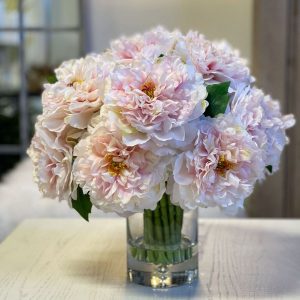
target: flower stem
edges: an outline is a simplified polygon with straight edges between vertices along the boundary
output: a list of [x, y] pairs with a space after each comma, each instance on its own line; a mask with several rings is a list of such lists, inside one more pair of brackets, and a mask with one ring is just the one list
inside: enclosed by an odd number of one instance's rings
[[154, 219], [155, 237], [155, 241], [154, 243], [159, 246], [165, 245], [164, 244], [163, 229], [162, 220], [161, 220], [162, 218], [160, 210], [160, 201], [159, 203], [158, 201], [157, 206], [153, 213], [154, 215]]
[[168, 212], [168, 200], [166, 195], [165, 193], [160, 201], [160, 206], [162, 221], [163, 225], [164, 239], [166, 245], [169, 245], [171, 240], [170, 239], [169, 219]]
[[176, 243], [175, 230], [175, 210], [174, 206], [171, 202], [169, 198], [169, 196], [167, 196], [168, 198], [168, 206], [169, 218], [170, 236], [171, 244], [175, 244]]
[[147, 209], [145, 210], [144, 211], [144, 242], [147, 244], [153, 244], [154, 240], [154, 230], [153, 225], [152, 211]]
[[143, 259], [150, 263], [166, 265], [170, 264], [179, 263], [183, 261], [189, 257], [189, 249], [185, 249], [181, 247], [181, 233], [183, 221], [183, 210], [178, 206], [172, 204], [168, 195], [164, 194], [153, 211], [148, 209], [144, 210], [144, 251], [131, 252], [136, 254], [135, 258], [139, 260]]
[[175, 229], [176, 241], [178, 244], [181, 240], [181, 231], [183, 220], [183, 211], [179, 206], [175, 206]]

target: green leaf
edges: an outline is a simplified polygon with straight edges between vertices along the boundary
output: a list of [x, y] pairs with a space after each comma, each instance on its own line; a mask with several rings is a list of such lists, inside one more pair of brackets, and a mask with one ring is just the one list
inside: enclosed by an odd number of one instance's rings
[[273, 168], [272, 165], [267, 165], [266, 168], [271, 174], [273, 172]]
[[47, 79], [48, 83], [53, 84], [58, 81], [56, 75], [54, 74], [52, 74], [48, 76]]
[[77, 200], [73, 200], [72, 198], [72, 207], [87, 221], [89, 221], [89, 214], [91, 213], [92, 205], [90, 198], [88, 194], [84, 194], [81, 188], [79, 186], [77, 189]]
[[162, 53], [157, 57], [160, 58], [164, 57], [164, 54]]
[[209, 85], [206, 87], [208, 95], [206, 100], [210, 103], [206, 110], [204, 114], [206, 116], [214, 117], [218, 115], [219, 114], [224, 114], [228, 104], [229, 100], [229, 96], [228, 89], [230, 85], [230, 82], [225, 82], [217, 84]]

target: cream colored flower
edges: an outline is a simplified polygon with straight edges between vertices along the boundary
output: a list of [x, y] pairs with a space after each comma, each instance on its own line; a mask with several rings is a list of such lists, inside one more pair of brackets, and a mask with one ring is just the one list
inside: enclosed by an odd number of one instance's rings
[[84, 193], [89, 193], [92, 203], [97, 207], [105, 211], [114, 211], [120, 214], [125, 214], [129, 212], [138, 212], [144, 209], [154, 209], [157, 203], [161, 198], [165, 191], [166, 169], [168, 162], [167, 158], [161, 159], [149, 151], [144, 150], [137, 146], [126, 146], [122, 141], [122, 137], [118, 131], [110, 131], [104, 127], [98, 127], [92, 134], [87, 136], [81, 140], [74, 150], [75, 159], [73, 168], [74, 180], [82, 188]]
[[193, 148], [177, 156], [173, 169], [174, 177], [173, 188], [171, 196], [171, 201], [186, 209], [193, 209], [199, 206], [217, 206], [225, 207], [234, 205], [238, 205], [242, 206], [244, 199], [249, 196], [257, 179], [263, 179], [265, 165], [262, 158], [262, 152], [258, 147], [246, 130], [229, 115], [224, 115], [214, 119], [203, 120], [200, 125], [198, 135]]
[[60, 135], [50, 131], [42, 125], [42, 117], [40, 117], [36, 126], [36, 130], [29, 149], [27, 153], [33, 161], [34, 169], [34, 179], [43, 195], [43, 196], [51, 198], [57, 198], [60, 200], [70, 200], [72, 189], [72, 151], [73, 141], [79, 138], [78, 132], [74, 132], [72, 129], [67, 133], [68, 128]]

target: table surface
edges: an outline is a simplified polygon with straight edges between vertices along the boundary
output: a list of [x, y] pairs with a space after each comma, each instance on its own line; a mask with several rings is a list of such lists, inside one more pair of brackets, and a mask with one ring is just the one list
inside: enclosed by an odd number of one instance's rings
[[126, 279], [126, 244], [125, 221], [121, 219], [103, 219], [93, 220], [89, 223], [80, 220], [60, 219], [52, 219], [26, 220], [0, 246], [0, 299], [106, 299], [222, 299], [300, 299], [300, 220], [270, 220], [252, 219], [248, 220], [234, 219], [213, 220], [207, 219], [199, 222], [199, 283], [184, 287], [165, 290], [156, 290], [128, 283]]

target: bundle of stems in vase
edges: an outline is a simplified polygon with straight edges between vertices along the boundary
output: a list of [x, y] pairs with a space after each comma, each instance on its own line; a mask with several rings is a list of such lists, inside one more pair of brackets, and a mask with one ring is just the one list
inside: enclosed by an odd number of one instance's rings
[[192, 250], [191, 246], [183, 245], [182, 240], [183, 210], [182, 208], [171, 203], [168, 195], [164, 194], [160, 201], [159, 201], [155, 210], [146, 209], [143, 214], [144, 222], [144, 247], [131, 248], [131, 253], [134, 258], [138, 260], [145, 261], [156, 264], [160, 264], [164, 265], [180, 263], [192, 257]]

